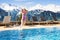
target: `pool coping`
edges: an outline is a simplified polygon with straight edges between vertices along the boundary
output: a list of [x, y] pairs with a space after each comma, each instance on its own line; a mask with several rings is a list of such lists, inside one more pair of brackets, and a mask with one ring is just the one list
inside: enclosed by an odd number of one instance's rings
[[29, 29], [40, 28], [51, 28], [55, 27], [60, 28], [60, 24], [56, 24], [58, 25], [38, 25], [26, 26], [22, 25], [24, 26], [20, 26], [10, 27], [6, 28], [3, 26], [0, 27], [0, 31], [9, 30], [20, 30]]

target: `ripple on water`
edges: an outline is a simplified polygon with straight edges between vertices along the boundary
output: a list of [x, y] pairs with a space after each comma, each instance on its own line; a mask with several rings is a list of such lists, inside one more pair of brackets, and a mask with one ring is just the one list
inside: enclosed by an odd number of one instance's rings
[[4, 31], [0, 31], [0, 40], [20, 40], [21, 38], [20, 33], [22, 32], [19, 30], [8, 30]]
[[41, 28], [37, 29], [27, 29], [23, 30], [23, 34], [24, 32], [23, 37], [24, 40], [29, 40], [27, 39], [32, 40], [60, 40], [60, 28], [58, 31], [58, 28]]

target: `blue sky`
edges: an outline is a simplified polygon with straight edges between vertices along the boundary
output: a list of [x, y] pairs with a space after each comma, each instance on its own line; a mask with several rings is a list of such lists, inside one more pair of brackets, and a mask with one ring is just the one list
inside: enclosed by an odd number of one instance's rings
[[0, 0], [0, 4], [5, 3], [6, 3], [18, 6], [24, 5], [25, 6], [33, 6], [37, 4], [45, 5], [50, 4], [60, 5], [60, 0]]
[[[28, 9], [33, 9], [38, 8], [42, 9], [40, 8], [45, 9], [51, 10], [54, 11], [58, 10], [56, 11], [60, 11], [60, 0], [0, 0], [0, 4], [4, 4], [3, 3], [14, 5], [20, 7], [24, 7]], [[44, 7], [43, 8], [43, 6], [44, 6]], [[49, 8], [50, 8], [51, 9], [49, 9]]]

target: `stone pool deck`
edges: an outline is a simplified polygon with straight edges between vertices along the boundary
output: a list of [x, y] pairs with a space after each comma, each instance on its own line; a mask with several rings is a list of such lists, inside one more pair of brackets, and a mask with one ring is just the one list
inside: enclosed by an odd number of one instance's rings
[[0, 26], [0, 31], [9, 30], [23, 30], [19, 27], [8, 27], [8, 28], [4, 26]]
[[0, 26], [0, 31], [9, 30], [19, 30], [28, 29], [39, 28], [50, 28], [55, 27], [60, 28], [60, 24], [56, 24], [54, 25], [36, 25], [24, 26], [18, 26], [10, 27], [6, 28], [5, 26]]
[[52, 25], [36, 25], [30, 26], [26, 26], [20, 27], [23, 29], [28, 29], [39, 28], [50, 28], [55, 27], [60, 28], [60, 24], [56, 24]]

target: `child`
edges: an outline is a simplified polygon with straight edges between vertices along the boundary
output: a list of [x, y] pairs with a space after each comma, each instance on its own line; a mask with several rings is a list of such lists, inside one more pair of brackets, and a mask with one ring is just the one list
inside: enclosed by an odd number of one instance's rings
[[23, 26], [26, 20], [26, 16], [27, 10], [26, 9], [22, 9], [22, 18], [21, 23]]

